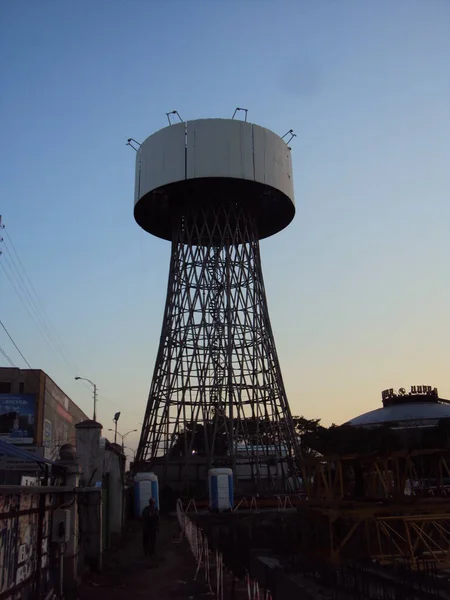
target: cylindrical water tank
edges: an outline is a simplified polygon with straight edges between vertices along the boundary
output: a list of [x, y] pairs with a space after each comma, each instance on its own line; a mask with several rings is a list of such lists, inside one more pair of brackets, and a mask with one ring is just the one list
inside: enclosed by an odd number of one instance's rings
[[138, 473], [134, 478], [134, 493], [135, 515], [140, 518], [144, 509], [148, 504], [151, 497], [154, 499], [156, 507], [159, 509], [159, 490], [158, 477], [153, 473], [149, 472], [147, 473]]
[[221, 511], [226, 510], [231, 510], [234, 505], [233, 471], [228, 468], [214, 468], [209, 470], [208, 474], [209, 492], [209, 506], [211, 510], [217, 510]]

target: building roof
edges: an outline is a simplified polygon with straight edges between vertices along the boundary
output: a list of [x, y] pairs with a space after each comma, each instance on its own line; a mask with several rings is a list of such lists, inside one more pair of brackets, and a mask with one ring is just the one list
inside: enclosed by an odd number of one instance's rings
[[[41, 369], [24, 369], [17, 367], [0, 367], [0, 380], [3, 381], [13, 378], [12, 374], [18, 372], [24, 374], [25, 376], [29, 375], [35, 378], [36, 385], [39, 385], [39, 374], [42, 374], [46, 379], [50, 381], [52, 385], [56, 387], [59, 393], [67, 399], [71, 405], [77, 409], [86, 420], [88, 420], [88, 416], [84, 412], [62, 389], [46, 372]], [[53, 400], [60, 404], [59, 400], [53, 395], [49, 389], [45, 390]], [[36, 389], [33, 393], [37, 393]]]
[[423, 421], [422, 426], [429, 425], [434, 425], [436, 421], [450, 417], [450, 404], [446, 404], [426, 402], [414, 402], [410, 403], [395, 404], [367, 412], [354, 418], [347, 422], [347, 424], [357, 426], [380, 425], [384, 423], [394, 422], [415, 421]]
[[393, 428], [410, 428], [431, 427], [437, 425], [439, 421], [450, 418], [450, 401], [439, 397], [437, 388], [421, 385], [419, 386], [411, 386], [411, 390], [408, 394], [405, 388], [400, 388], [397, 392], [392, 388], [382, 391], [382, 408], [367, 412], [348, 421], [344, 425], [368, 427], [386, 424]]
[[8, 456], [16, 458], [23, 460], [27, 462], [35, 462], [40, 464], [49, 465], [55, 465], [56, 463], [47, 459], [37, 456], [10, 443], [4, 441], [0, 439], [0, 455]]
[[89, 419], [88, 419], [75, 424], [75, 428], [78, 429], [102, 429], [102, 425], [96, 421]]

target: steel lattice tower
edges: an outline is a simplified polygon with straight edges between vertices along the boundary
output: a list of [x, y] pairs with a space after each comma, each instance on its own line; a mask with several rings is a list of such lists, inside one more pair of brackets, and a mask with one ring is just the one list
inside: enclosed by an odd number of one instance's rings
[[137, 151], [135, 205], [135, 220], [148, 232], [171, 241], [172, 247], [167, 295], [160, 342], [135, 464], [157, 472], [161, 480], [177, 488], [206, 481], [207, 468], [227, 465], [233, 469], [237, 488], [256, 491], [285, 489], [296, 485], [295, 469], [296, 439], [270, 323], [261, 265], [259, 240], [285, 228], [295, 215], [290, 150], [284, 141], [273, 133], [256, 125], [236, 120], [209, 119], [171, 125], [147, 138]]

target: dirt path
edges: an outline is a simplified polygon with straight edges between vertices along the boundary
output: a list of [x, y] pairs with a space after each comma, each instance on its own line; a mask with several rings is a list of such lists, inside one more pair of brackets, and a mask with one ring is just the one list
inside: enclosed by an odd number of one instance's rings
[[80, 600], [130, 600], [135, 599], [158, 600], [170, 600], [184, 599], [197, 600], [207, 597], [208, 591], [204, 583], [193, 581], [196, 566], [186, 540], [179, 542], [179, 527], [176, 519], [162, 519], [155, 556], [153, 559], [143, 558], [139, 523], [132, 523], [122, 546], [111, 552], [105, 557], [103, 573], [90, 575], [84, 583], [79, 595]]

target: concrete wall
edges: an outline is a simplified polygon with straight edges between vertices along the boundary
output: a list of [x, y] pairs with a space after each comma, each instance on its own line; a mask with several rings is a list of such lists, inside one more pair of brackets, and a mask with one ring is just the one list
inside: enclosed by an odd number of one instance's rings
[[104, 459], [105, 449], [101, 448], [100, 441], [102, 425], [94, 421], [88, 420], [77, 424], [75, 427], [76, 431], [76, 451], [79, 462], [81, 466], [81, 486], [91, 487], [102, 483], [104, 464]]
[[120, 446], [116, 444], [112, 444], [101, 438], [102, 424], [89, 420], [76, 425], [77, 456], [81, 466], [81, 485], [88, 487], [98, 486], [102, 488], [104, 544], [107, 548], [111, 537], [117, 537], [122, 534], [124, 522], [124, 489], [125, 457]]
[[110, 534], [114, 536], [120, 536], [123, 530], [124, 518], [124, 482], [125, 460], [120, 448], [117, 444], [109, 444], [105, 450], [104, 463], [104, 473], [109, 475], [108, 481], [109, 487], [108, 491], [109, 513], [109, 526]]

